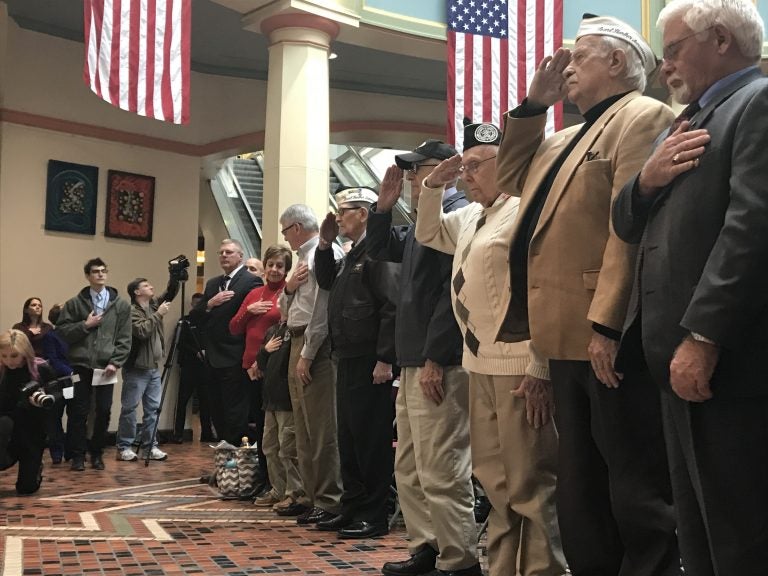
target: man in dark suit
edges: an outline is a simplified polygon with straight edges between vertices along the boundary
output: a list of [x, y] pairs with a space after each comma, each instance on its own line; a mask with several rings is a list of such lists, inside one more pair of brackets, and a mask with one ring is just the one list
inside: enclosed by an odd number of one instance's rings
[[239, 445], [242, 437], [248, 433], [249, 378], [241, 366], [244, 349], [244, 336], [232, 336], [229, 330], [229, 322], [239, 308], [246, 295], [254, 288], [263, 284], [262, 278], [249, 273], [243, 265], [243, 247], [237, 240], [224, 239], [218, 251], [219, 262], [224, 274], [208, 280], [202, 298], [190, 312], [190, 320], [202, 330], [206, 361], [210, 367], [211, 380], [209, 387], [212, 417], [219, 438], [235, 445]]
[[639, 243], [638, 269], [617, 364], [619, 371], [646, 361], [661, 390], [664, 424], [678, 524], [678, 536], [686, 574], [756, 576], [768, 570], [768, 390], [765, 364], [768, 353], [768, 210], [766, 131], [768, 115], [768, 82], [759, 70], [764, 24], [750, 0], [674, 0], [658, 16], [664, 44], [664, 63], [660, 72], [676, 100], [689, 105], [672, 127], [660, 136], [655, 149], [638, 175], [624, 187], [612, 209], [616, 233], [627, 242]]

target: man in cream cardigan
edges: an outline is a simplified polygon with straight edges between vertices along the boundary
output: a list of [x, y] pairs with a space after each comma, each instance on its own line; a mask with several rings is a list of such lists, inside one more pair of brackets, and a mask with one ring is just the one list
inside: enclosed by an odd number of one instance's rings
[[[470, 437], [474, 473], [488, 495], [492, 508], [489, 518], [488, 549], [491, 576], [513, 574], [517, 565], [521, 575], [559, 576], [565, 573], [565, 561], [560, 545], [554, 498], [556, 475], [557, 434], [552, 419], [553, 398], [546, 365], [532, 360], [527, 342], [510, 343], [496, 342], [496, 326], [504, 316], [509, 303], [510, 277], [508, 258], [512, 229], [517, 214], [518, 200], [497, 191], [495, 159], [501, 134], [492, 124], [470, 124], [465, 127], [463, 155], [444, 160], [424, 181], [418, 207], [416, 237], [419, 243], [453, 255], [452, 303], [464, 340], [463, 366], [468, 370], [470, 379]], [[443, 187], [461, 175], [473, 204], [444, 215], [441, 208]]]

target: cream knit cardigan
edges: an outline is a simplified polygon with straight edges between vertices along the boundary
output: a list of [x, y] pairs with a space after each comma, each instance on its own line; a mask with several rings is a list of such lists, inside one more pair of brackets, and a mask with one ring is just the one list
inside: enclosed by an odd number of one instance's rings
[[[463, 266], [465, 282], [461, 293], [467, 297], [461, 302], [467, 307], [472, 331], [480, 343], [476, 357], [465, 344], [462, 365], [469, 371], [489, 375], [530, 375], [545, 379], [549, 378], [546, 362], [529, 353], [530, 342], [506, 343], [495, 340], [508, 307], [511, 293], [509, 258], [511, 237], [520, 199], [501, 194], [488, 209], [476, 202], [444, 215], [441, 206], [443, 189], [432, 189], [422, 183], [415, 234], [420, 243], [442, 252], [454, 255], [453, 277], [462, 263], [462, 254], [471, 241], [470, 250]], [[452, 284], [451, 290], [452, 303], [462, 334], [468, 329], [456, 313], [457, 296]], [[477, 221], [484, 214], [487, 222], [476, 232]]]

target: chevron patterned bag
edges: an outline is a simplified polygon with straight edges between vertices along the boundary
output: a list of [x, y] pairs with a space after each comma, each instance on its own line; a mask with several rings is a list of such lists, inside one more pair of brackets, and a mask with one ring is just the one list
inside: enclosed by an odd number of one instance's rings
[[243, 446], [237, 448], [226, 442], [221, 442], [215, 448], [214, 462], [215, 468], [215, 479], [220, 497], [225, 500], [236, 499], [249, 499], [253, 497], [258, 484], [257, 477], [259, 462], [257, 447], [248, 445], [246, 440]]

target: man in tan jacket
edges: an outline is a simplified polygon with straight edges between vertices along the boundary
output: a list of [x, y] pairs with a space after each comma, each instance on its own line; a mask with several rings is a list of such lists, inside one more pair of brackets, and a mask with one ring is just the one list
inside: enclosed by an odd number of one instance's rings
[[[424, 245], [453, 255], [451, 300], [464, 342], [462, 365], [469, 373], [470, 440], [473, 472], [484, 488], [492, 505], [488, 527], [489, 576], [506, 576], [517, 573], [523, 576], [560, 576], [565, 573], [565, 560], [561, 548], [554, 501], [557, 434], [551, 419], [552, 395], [545, 366], [531, 362], [527, 342], [505, 343], [496, 340], [497, 331], [509, 303], [510, 285], [508, 258], [512, 230], [518, 211], [518, 200], [500, 192], [496, 184], [496, 157], [501, 134], [492, 124], [465, 125], [464, 153], [443, 161], [422, 181], [415, 238]], [[441, 204], [444, 187], [460, 176], [473, 203], [450, 213], [442, 213]], [[454, 571], [439, 573], [463, 576], [477, 572]]]
[[[679, 574], [679, 558], [660, 413], [659, 392], [650, 379], [646, 369], [619, 375], [613, 366], [633, 277], [636, 250], [616, 237], [610, 219], [611, 202], [631, 175], [639, 170], [657, 136], [671, 124], [674, 114], [662, 103], [642, 95], [647, 77], [657, 65], [650, 47], [635, 30], [615, 18], [584, 16], [573, 53], [562, 49], [541, 62], [525, 101], [506, 115], [505, 131], [497, 162], [499, 189], [521, 199], [510, 255], [512, 299], [498, 337], [507, 343], [531, 338], [533, 348], [548, 360], [556, 407], [555, 416], [560, 437], [557, 494], [558, 517], [566, 559], [573, 575], [640, 576]], [[566, 96], [577, 107], [586, 121], [545, 139], [546, 110]]]

